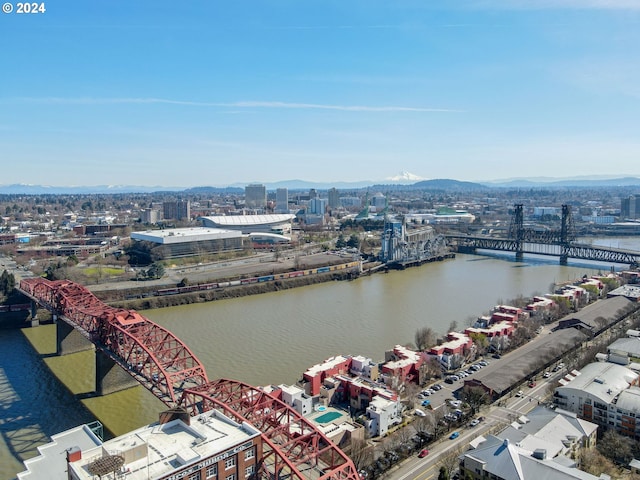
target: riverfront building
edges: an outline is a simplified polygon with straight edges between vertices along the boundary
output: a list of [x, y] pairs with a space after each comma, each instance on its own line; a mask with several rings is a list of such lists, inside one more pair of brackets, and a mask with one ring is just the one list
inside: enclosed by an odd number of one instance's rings
[[[59, 435], [57, 446], [51, 446], [51, 454], [38, 457], [25, 463], [28, 470], [18, 475], [18, 480], [26, 480], [46, 478], [53, 480], [92, 480], [97, 477], [110, 478], [126, 478], [130, 480], [156, 479], [161, 480], [194, 479], [209, 479], [242, 480], [254, 477], [262, 456], [262, 437], [259, 430], [246, 423], [238, 424], [214, 410], [191, 418], [186, 414], [176, 418], [169, 417], [166, 422], [151, 424], [105, 442], [87, 435], [92, 440], [81, 445], [75, 444], [76, 437], [68, 435], [63, 443]], [[66, 459], [60, 470], [60, 459]], [[37, 476], [37, 472], [47, 472], [42, 476]]]

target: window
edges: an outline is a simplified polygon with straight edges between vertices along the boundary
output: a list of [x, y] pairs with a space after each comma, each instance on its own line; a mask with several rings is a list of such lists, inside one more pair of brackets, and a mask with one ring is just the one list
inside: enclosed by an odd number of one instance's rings
[[232, 475], [227, 476], [225, 480], [236, 480], [236, 475], [234, 474], [230, 474]]
[[211, 479], [216, 477], [217, 475], [217, 465], [218, 464], [207, 467], [206, 472], [206, 479]]
[[201, 476], [200, 471], [194, 473], [189, 476], [189, 480], [200, 480], [201, 478]]
[[245, 468], [245, 477], [249, 477], [253, 475], [255, 471], [255, 465], [251, 465]]
[[244, 455], [245, 460], [248, 460], [255, 457], [255, 448], [253, 447], [245, 451], [245, 457]]
[[225, 469], [229, 469], [235, 467], [236, 463], [236, 457], [234, 456], [232, 457], [230, 457], [225, 460]]

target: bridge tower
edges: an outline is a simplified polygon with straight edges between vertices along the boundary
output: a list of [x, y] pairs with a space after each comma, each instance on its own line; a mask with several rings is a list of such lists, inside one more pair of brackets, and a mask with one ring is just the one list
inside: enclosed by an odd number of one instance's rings
[[524, 223], [523, 214], [523, 204], [516, 204], [514, 207], [514, 212], [511, 221], [508, 234], [509, 237], [515, 240], [515, 255], [517, 261], [521, 261], [523, 257]]
[[569, 252], [571, 246], [571, 242], [575, 240], [576, 234], [570, 207], [566, 204], [562, 206], [562, 216], [560, 236], [561, 253], [560, 258], [560, 264], [565, 266], [568, 262]]

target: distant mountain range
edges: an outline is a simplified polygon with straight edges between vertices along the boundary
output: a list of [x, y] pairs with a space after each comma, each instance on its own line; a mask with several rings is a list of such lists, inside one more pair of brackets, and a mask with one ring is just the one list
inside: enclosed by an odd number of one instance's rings
[[[297, 190], [306, 191], [312, 188], [323, 190], [334, 188], [342, 190], [356, 190], [367, 188], [384, 191], [410, 189], [464, 191], [484, 190], [494, 188], [565, 188], [621, 187], [640, 186], [640, 177], [580, 177], [560, 179], [556, 178], [522, 178], [480, 182], [469, 182], [450, 179], [435, 179], [412, 182], [411, 178], [420, 178], [407, 172], [402, 172], [399, 176], [390, 178], [382, 182], [367, 181], [322, 183], [300, 180], [290, 180], [264, 184], [269, 191], [279, 188], [287, 188], [293, 191]], [[0, 185], [0, 194], [25, 194], [32, 195], [55, 194], [76, 194], [81, 195], [168, 192], [179, 192], [195, 194], [211, 193], [209, 194], [231, 193], [242, 194], [247, 183], [238, 183], [225, 187], [203, 186], [189, 188], [181, 187], [118, 185], [78, 186], [52, 186], [17, 184], [9, 185]]]

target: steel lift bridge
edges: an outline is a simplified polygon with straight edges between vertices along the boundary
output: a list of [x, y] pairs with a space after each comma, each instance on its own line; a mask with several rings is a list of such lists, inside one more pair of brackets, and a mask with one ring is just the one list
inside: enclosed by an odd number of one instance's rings
[[562, 216], [560, 230], [538, 230], [524, 227], [523, 204], [516, 204], [513, 213], [507, 237], [502, 238], [487, 236], [476, 236], [456, 234], [450, 234], [446, 235], [449, 244], [456, 247], [457, 251], [464, 253], [475, 253], [477, 249], [496, 250], [515, 252], [516, 259], [522, 259], [524, 254], [530, 254], [558, 256], [561, 264], [567, 264], [569, 258], [611, 263], [627, 264], [633, 267], [640, 265], [640, 252], [636, 252], [619, 249], [600, 247], [575, 242], [576, 236], [569, 205], [562, 205]]
[[309, 421], [282, 401], [258, 388], [232, 380], [209, 381], [204, 366], [184, 343], [169, 331], [133, 310], [117, 309], [104, 304], [83, 286], [69, 281], [51, 281], [41, 278], [21, 279], [19, 290], [32, 300], [32, 318], [36, 318], [37, 304], [52, 312], [58, 331], [58, 353], [69, 353], [80, 350], [71, 333], [78, 333], [96, 349], [96, 393], [103, 394], [141, 384], [171, 408], [180, 407], [194, 415], [214, 409], [237, 422], [248, 422], [261, 431], [264, 448], [263, 459], [258, 473], [262, 479], [274, 480], [282, 478], [305, 480], [359, 480], [355, 466], [350, 458]]

